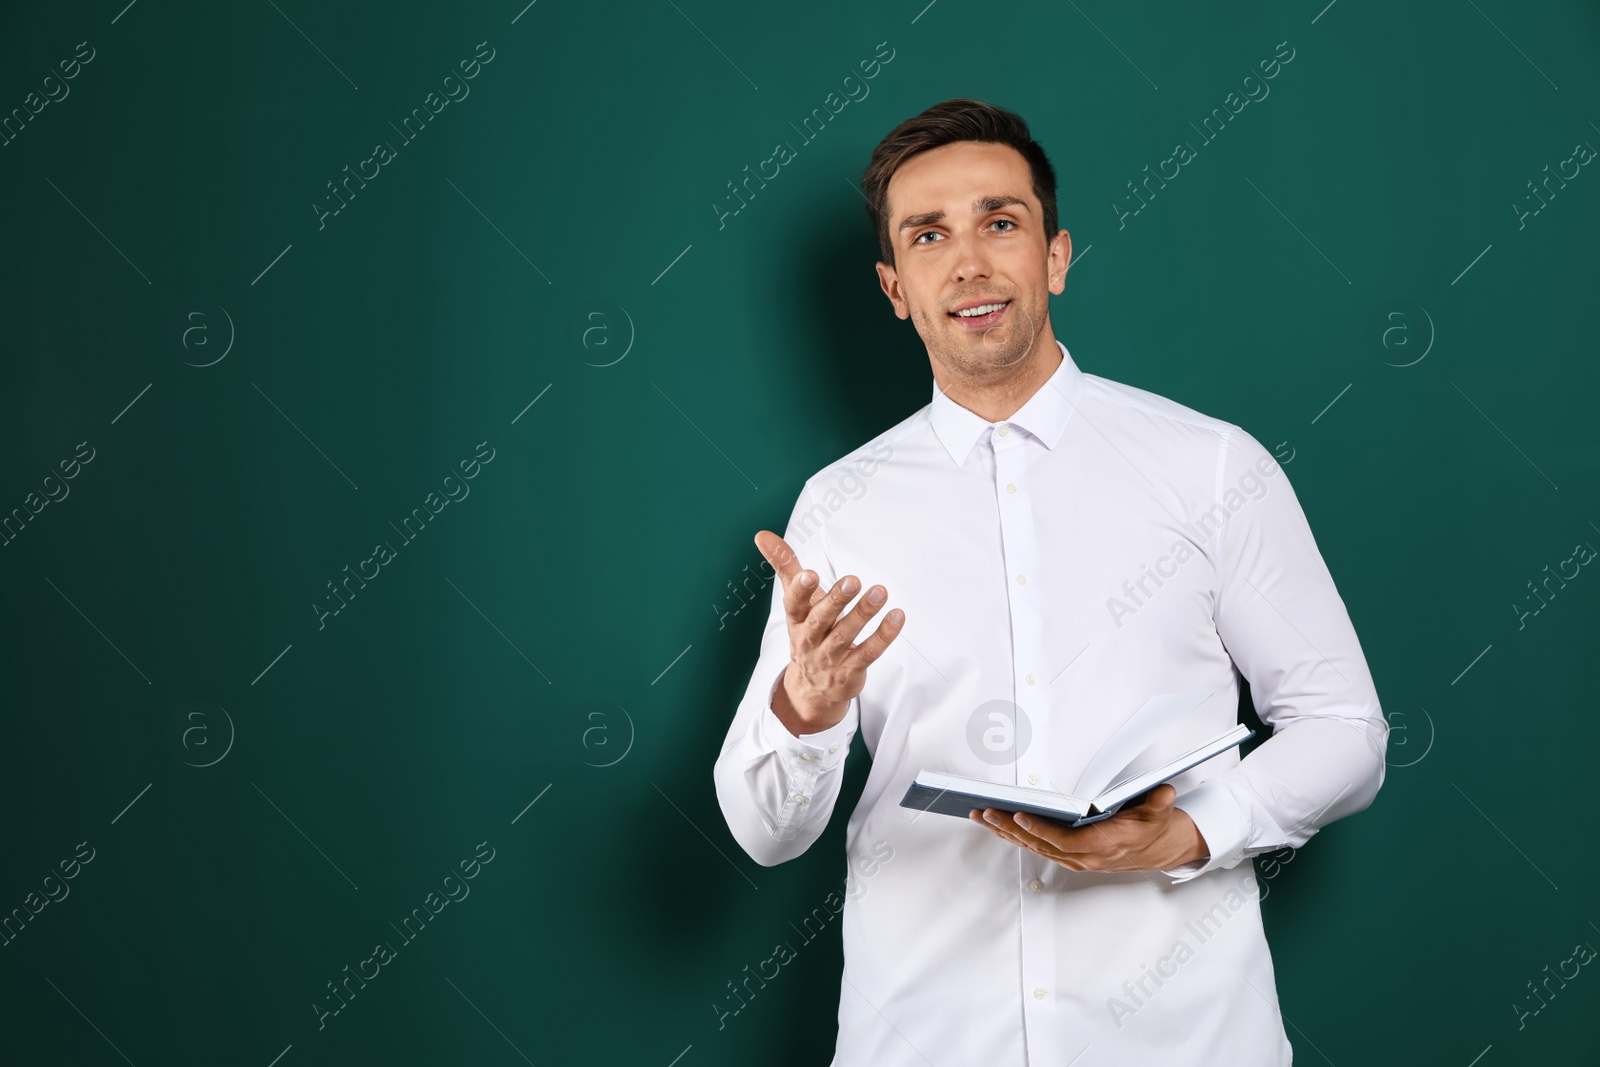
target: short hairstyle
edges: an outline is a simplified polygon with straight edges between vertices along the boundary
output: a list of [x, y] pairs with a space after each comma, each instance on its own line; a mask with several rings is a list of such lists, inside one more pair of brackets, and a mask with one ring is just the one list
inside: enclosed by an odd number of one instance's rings
[[951, 143], [971, 141], [1005, 144], [1017, 150], [1027, 162], [1031, 173], [1033, 191], [1043, 209], [1043, 227], [1047, 243], [1058, 231], [1055, 170], [1041, 146], [1033, 140], [1026, 122], [1012, 111], [974, 99], [958, 98], [939, 103], [898, 125], [876, 146], [862, 177], [862, 189], [866, 197], [868, 214], [876, 230], [883, 259], [891, 265], [895, 264], [887, 201], [889, 181], [902, 163], [916, 154]]

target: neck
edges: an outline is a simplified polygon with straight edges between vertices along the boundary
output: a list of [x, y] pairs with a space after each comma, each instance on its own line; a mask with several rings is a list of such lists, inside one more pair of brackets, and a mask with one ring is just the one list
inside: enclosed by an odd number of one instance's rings
[[1047, 323], [1024, 360], [1008, 377], [992, 380], [979, 380], [958, 376], [936, 361], [931, 361], [935, 382], [948, 398], [991, 423], [1007, 420], [1026, 403], [1059, 368], [1064, 357]]

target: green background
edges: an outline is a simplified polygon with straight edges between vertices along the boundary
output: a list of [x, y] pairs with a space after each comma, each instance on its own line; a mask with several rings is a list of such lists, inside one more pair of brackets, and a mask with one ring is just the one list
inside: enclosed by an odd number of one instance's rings
[[[21, 907], [82, 841], [95, 857], [0, 950], [0, 1060], [84, 1064], [454, 1063], [827, 1064], [833, 1048], [841, 961], [836, 924], [721, 1030], [713, 1004], [844, 879], [843, 828], [869, 761], [858, 740], [830, 829], [802, 859], [768, 870], [749, 861], [723, 827], [710, 768], [753, 664], [770, 585], [743, 611], [730, 590], [757, 571], [756, 529], [782, 526], [805, 477], [929, 401], [927, 353], [876, 288], [876, 244], [855, 185], [873, 145], [898, 122], [947, 97], [972, 96], [1020, 111], [1054, 161], [1076, 259], [1051, 321], [1081, 367], [1240, 424], [1281, 456], [1355, 622], [1393, 729], [1389, 777], [1374, 806], [1260, 870], [1282, 1004], [1299, 1063], [1600, 1063], [1600, 977], [1585, 971], [1519, 1028], [1515, 1005], [1581, 941], [1600, 946], [1592, 798], [1600, 581], [1586, 567], [1534, 616], [1528, 584], [1600, 537], [1594, 324], [1600, 180], [1587, 165], [1533, 217], [1527, 183], [1600, 138], [1595, 5], [1292, 3], [1254, 10], [1104, 3], [749, 5], [716, 0], [458, 5], [108, 2], [21, 6], [3, 15], [0, 109], [9, 115], [85, 40], [95, 57], [0, 150], [4, 356], [0, 369], [0, 509], [18, 508], [83, 441], [95, 458], [0, 551], [4, 612], [2, 913]], [[313, 1006], [483, 841], [494, 860], [322, 1030]], [[346, 608], [320, 622], [313, 606], [483, 441], [495, 458]], [[482, 42], [494, 59], [334, 217], [312, 207]], [[1192, 130], [1285, 40], [1295, 56], [1210, 144]], [[883, 43], [894, 56], [809, 144], [793, 129]], [[1140, 213], [1118, 220], [1128, 184], [1186, 139], [1198, 154]], [[731, 182], [786, 140], [798, 154], [739, 214], [717, 221]]]

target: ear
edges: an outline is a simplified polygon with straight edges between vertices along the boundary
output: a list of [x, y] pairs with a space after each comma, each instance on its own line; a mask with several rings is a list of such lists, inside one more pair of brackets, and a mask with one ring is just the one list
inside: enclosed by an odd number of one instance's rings
[[1062, 228], [1050, 242], [1047, 259], [1048, 287], [1051, 293], [1059, 295], [1064, 291], [1066, 273], [1071, 261], [1071, 241], [1069, 232]]
[[902, 292], [897, 272], [894, 267], [883, 261], [876, 262], [876, 268], [881, 288], [892, 304], [897, 317], [903, 320], [909, 318], [909, 305]]

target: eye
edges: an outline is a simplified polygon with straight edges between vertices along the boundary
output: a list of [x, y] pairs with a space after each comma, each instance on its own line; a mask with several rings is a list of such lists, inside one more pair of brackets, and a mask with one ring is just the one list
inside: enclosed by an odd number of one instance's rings
[[1009, 226], [1013, 229], [1015, 229], [1017, 224], [1013, 220], [1007, 219], [997, 219], [994, 225], [999, 225], [1003, 224]]
[[913, 244], [926, 243], [933, 243], [931, 242], [923, 242], [921, 238], [931, 236], [939, 236], [936, 231], [925, 231], [922, 233], [918, 234], [914, 237], [912, 242]]

